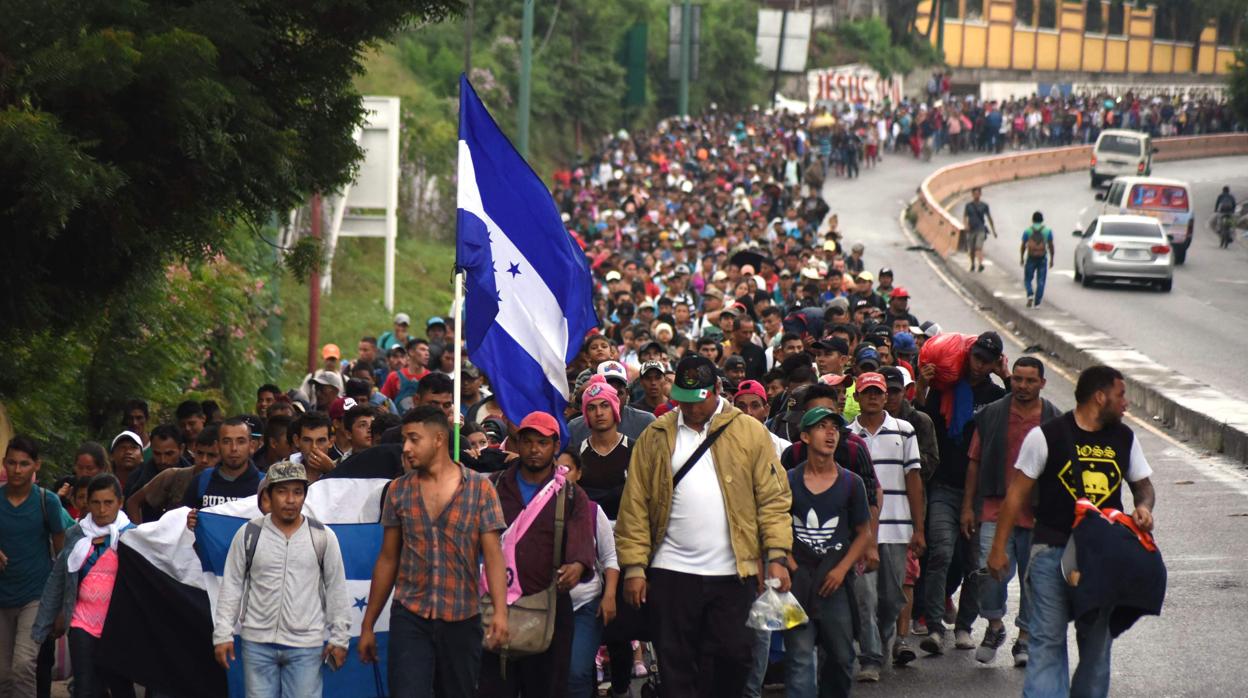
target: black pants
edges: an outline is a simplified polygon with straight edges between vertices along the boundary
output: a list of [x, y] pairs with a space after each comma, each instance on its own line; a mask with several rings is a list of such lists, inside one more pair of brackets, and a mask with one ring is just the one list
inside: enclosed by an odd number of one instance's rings
[[480, 615], [454, 622], [423, 618], [411, 612], [398, 603], [392, 603], [388, 655], [388, 671], [390, 695], [417, 698], [437, 696], [441, 698], [468, 698], [474, 695], [481, 662], [483, 630]]
[[649, 582], [647, 596], [652, 637], [658, 657], [661, 693], [666, 698], [714, 698], [742, 695], [752, 662], [753, 632], [745, 626], [749, 610], [756, 596], [756, 585], [752, 579], [746, 580], [733, 576], [702, 576], [652, 568], [647, 574]]
[[518, 659], [508, 659], [504, 673], [500, 655], [487, 650], [483, 652], [480, 678], [477, 696], [481, 698], [549, 698], [566, 696], [574, 626], [573, 609], [570, 597], [566, 592], [556, 595], [556, 612], [555, 629], [550, 647], [544, 653]]
[[69, 628], [68, 638], [74, 682], [74, 698], [101, 698], [107, 694], [114, 698], [135, 698], [135, 693], [133, 683], [101, 666], [96, 664], [94, 660], [95, 648], [99, 640], [80, 628]]

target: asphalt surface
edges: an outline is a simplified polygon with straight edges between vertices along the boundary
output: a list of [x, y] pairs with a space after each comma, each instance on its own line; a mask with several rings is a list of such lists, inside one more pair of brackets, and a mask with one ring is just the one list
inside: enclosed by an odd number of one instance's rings
[[[1184, 266], [1176, 266], [1173, 290], [1167, 294], [1145, 287], [1116, 284], [1084, 288], [1073, 280], [1073, 252], [1077, 242], [1070, 233], [1077, 228], [1085, 230], [1101, 209], [1085, 172], [1008, 183], [984, 189], [984, 200], [989, 203], [1000, 237], [987, 240], [986, 251], [989, 262], [1018, 273], [1020, 295], [1014, 302], [1023, 307], [1022, 269], [1018, 262], [1022, 231], [1030, 224], [1033, 211], [1041, 211], [1054, 236], [1057, 251], [1055, 267], [1049, 273], [1043, 305], [1054, 305], [1093, 327], [1114, 336], [1158, 362], [1234, 396], [1248, 394], [1248, 362], [1243, 361], [1242, 343], [1248, 324], [1248, 242], [1241, 239], [1225, 250], [1219, 249], [1216, 235], [1207, 225], [1220, 187], [1229, 185], [1239, 200], [1248, 197], [1248, 156], [1155, 163], [1154, 176], [1184, 180], [1190, 184], [1196, 208], [1195, 236]], [[960, 217], [961, 205], [952, 210]]]
[[[1167, 603], [1160, 617], [1143, 619], [1114, 643], [1112, 695], [1181, 696], [1229, 696], [1245, 694], [1236, 670], [1248, 624], [1248, 477], [1236, 463], [1191, 449], [1151, 424], [1129, 416], [1128, 423], [1135, 431], [1154, 470], [1153, 481], [1157, 493], [1156, 534], [1170, 573]], [[912, 311], [922, 320], [935, 319], [945, 330], [972, 333], [995, 328], [1005, 338], [1007, 355], [1017, 358], [1031, 342], [982, 314], [965, 293], [951, 286], [930, 253], [921, 251], [899, 226], [898, 215], [926, 174], [956, 159], [944, 154], [925, 164], [904, 155], [888, 155], [878, 169], [864, 170], [860, 180], [830, 179], [822, 193], [839, 219], [846, 243], [864, 242], [868, 269], [890, 266], [896, 273], [896, 283], [910, 289]], [[887, 670], [880, 685], [858, 685], [857, 694], [888, 696], [1004, 696], [1021, 694], [1023, 671], [1012, 668], [1007, 645], [991, 666], [975, 663], [973, 651], [950, 650], [943, 658], [921, 658], [903, 670]], [[1215, 280], [1230, 277], [1231, 254], [1245, 262], [1243, 245], [1220, 257], [1211, 233], [1198, 231], [1197, 240], [1171, 294], [1094, 289], [1094, 301], [1080, 311], [1128, 316], [1127, 324], [1144, 322], [1132, 303], [1175, 301], [1175, 316], [1208, 314], [1191, 308], [1193, 291], [1204, 288], [1235, 292], [1238, 287]], [[1019, 209], [1028, 217], [1039, 202], [1077, 201], [1068, 218], [1053, 214], [1060, 256], [1069, 265], [1070, 248], [1059, 233], [1069, 234], [1079, 209], [1093, 201], [1085, 173], [992, 188], [985, 194], [1003, 231], [1025, 228]], [[1212, 350], [1230, 355], [1236, 345], [1231, 337], [1246, 314], [1242, 302], [1238, 307], [1213, 305], [1224, 317], [1220, 324], [1200, 318], [1187, 318], [1202, 328], [1188, 338], [1175, 361], [1186, 365], [1210, 358]], [[1231, 171], [1246, 184], [1244, 161], [1158, 164], [1157, 175], [1196, 179], [1198, 212], [1211, 208], [1213, 185]], [[1045, 396], [1064, 409], [1073, 407], [1073, 376], [1050, 360]], [[1056, 273], [1051, 280], [1057, 303], [1064, 291], [1081, 292]], [[1008, 262], [1010, 249], [999, 239], [990, 250]], [[1009, 623], [1017, 609], [1017, 580], [1011, 586]], [[1069, 643], [1073, 670], [1077, 657], [1072, 626]], [[979, 620], [973, 630], [978, 642], [987, 622]], [[1225, 370], [1236, 362], [1213, 362]]]

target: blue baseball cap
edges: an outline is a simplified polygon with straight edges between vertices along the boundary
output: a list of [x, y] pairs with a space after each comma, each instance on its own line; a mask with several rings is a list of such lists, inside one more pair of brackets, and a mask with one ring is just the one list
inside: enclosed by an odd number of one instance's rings
[[446, 323], [442, 317], [438, 316], [433, 316], [428, 319], [426, 325], [427, 329], [435, 325], [441, 325], [445, 328]]
[[902, 353], [913, 353], [917, 351], [917, 346], [913, 335], [909, 332], [899, 332], [893, 335], [893, 348], [895, 352]]

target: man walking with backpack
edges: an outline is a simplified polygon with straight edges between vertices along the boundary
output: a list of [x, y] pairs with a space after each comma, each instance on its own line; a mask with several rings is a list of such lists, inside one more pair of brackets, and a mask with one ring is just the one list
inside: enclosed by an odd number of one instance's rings
[[318, 698], [321, 694], [321, 664], [335, 671], [345, 660], [350, 631], [344, 567], [338, 541], [332, 530], [302, 513], [308, 482], [303, 465], [287, 461], [272, 465], [265, 483], [272, 513], [248, 522], [234, 537], [228, 554], [214, 619], [213, 638], [217, 662], [227, 669], [235, 657], [233, 635], [241, 611], [242, 654], [246, 692], [248, 698]]
[[18, 436], [9, 440], [3, 462], [7, 483], [0, 487], [0, 696], [16, 698], [33, 698], [36, 693], [36, 662], [40, 647], [31, 637], [44, 585], [52, 569], [52, 558], [63, 546], [65, 534], [60, 500], [55, 494], [36, 485], [36, 478], [41, 465], [38, 445], [30, 438]]
[[[1020, 251], [1020, 263], [1024, 268], [1024, 283], [1027, 296], [1027, 307], [1040, 307], [1045, 287], [1048, 268], [1052, 268], [1055, 258], [1055, 251], [1052, 231], [1044, 223], [1043, 213], [1036, 211], [1032, 217], [1032, 225], [1024, 231]], [[1036, 280], [1033, 294], [1033, 276]]]

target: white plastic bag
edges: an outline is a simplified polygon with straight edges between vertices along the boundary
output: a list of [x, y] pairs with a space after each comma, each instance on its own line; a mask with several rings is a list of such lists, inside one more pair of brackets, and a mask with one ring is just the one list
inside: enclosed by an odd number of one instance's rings
[[747, 626], [757, 630], [780, 631], [791, 629], [807, 623], [810, 619], [794, 595], [789, 592], [778, 592], [780, 583], [778, 579], [767, 579], [765, 583], [767, 588], [761, 593], [751, 607], [747, 621]]

